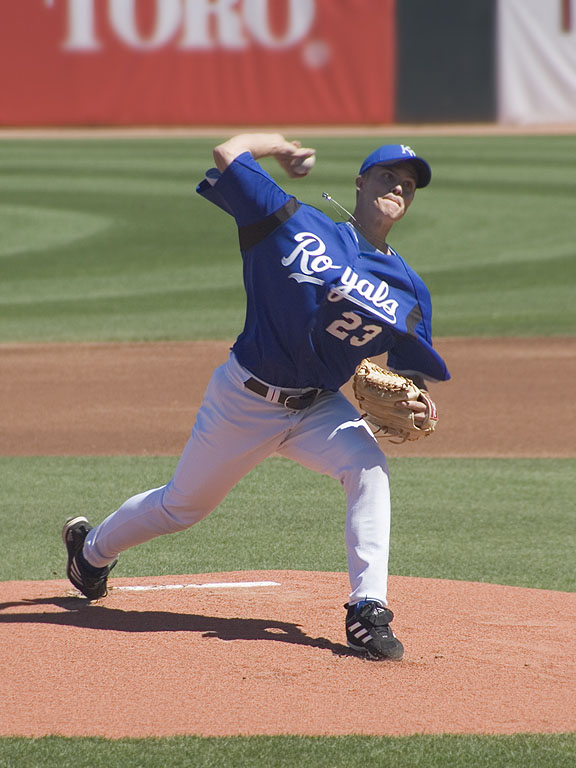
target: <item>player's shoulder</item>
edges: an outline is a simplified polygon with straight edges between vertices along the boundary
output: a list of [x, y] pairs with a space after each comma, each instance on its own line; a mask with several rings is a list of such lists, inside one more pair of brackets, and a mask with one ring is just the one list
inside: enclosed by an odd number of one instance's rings
[[293, 224], [300, 228], [306, 227], [320, 236], [323, 232], [326, 236], [341, 238], [343, 235], [348, 241], [349, 238], [342, 230], [340, 225], [332, 220], [326, 213], [316, 206], [304, 201], [299, 198], [295, 198], [297, 204]]

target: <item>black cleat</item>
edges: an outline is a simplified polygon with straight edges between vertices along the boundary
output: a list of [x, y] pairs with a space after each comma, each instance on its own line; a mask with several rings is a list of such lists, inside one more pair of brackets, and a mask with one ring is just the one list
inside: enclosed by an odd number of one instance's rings
[[78, 516], [67, 519], [62, 531], [62, 537], [68, 553], [68, 560], [66, 572], [71, 583], [86, 597], [90, 600], [97, 600], [107, 595], [107, 579], [110, 572], [117, 562], [116, 560], [108, 566], [101, 568], [96, 568], [87, 563], [82, 554], [84, 542], [92, 526], [84, 516]]
[[393, 612], [377, 601], [366, 600], [354, 605], [347, 604], [346, 628], [347, 644], [353, 650], [372, 660], [399, 660], [403, 657], [404, 649], [402, 644], [395, 636], [389, 625], [393, 618]]

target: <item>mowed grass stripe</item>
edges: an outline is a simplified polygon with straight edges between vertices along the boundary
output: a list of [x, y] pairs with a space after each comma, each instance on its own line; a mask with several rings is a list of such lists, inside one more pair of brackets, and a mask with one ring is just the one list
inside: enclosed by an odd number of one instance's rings
[[[245, 303], [235, 227], [230, 217], [195, 194], [196, 185], [212, 162], [211, 149], [220, 137], [212, 139], [7, 140], [0, 143], [0, 225], [6, 235], [0, 245], [0, 341], [43, 341], [231, 338], [241, 330]], [[410, 142], [433, 166], [433, 182], [429, 189], [420, 191], [408, 217], [393, 229], [392, 243], [429, 283], [434, 301], [435, 335], [573, 335], [576, 331], [576, 312], [570, 287], [576, 280], [576, 263], [571, 226], [576, 187], [565, 159], [576, 153], [576, 136], [482, 137], [433, 137], [390, 136], [384, 140]], [[318, 147], [318, 164], [305, 180], [288, 180], [272, 159], [263, 163], [290, 192], [338, 219], [338, 214], [321, 196], [325, 190], [349, 210], [354, 206], [354, 179], [363, 157], [379, 142], [373, 137], [302, 137], [303, 142]], [[542, 194], [542, 179], [555, 194]]]
[[[71, 739], [54, 736], [35, 740], [19, 739], [0, 739], [0, 768], [23, 766], [30, 768], [108, 768], [121, 765], [125, 768], [216, 768], [292, 768], [309, 764], [317, 768], [348, 768], [352, 765], [373, 766], [377, 768], [521, 768], [573, 768], [576, 757], [576, 734], [540, 735], [521, 734], [504, 737], [456, 735], [433, 736], [419, 735], [398, 738], [354, 736], [332, 737], [301, 737], [293, 736], [259, 737], [207, 738], [187, 736], [162, 739], [126, 739], [110, 741], [99, 738]], [[393, 706], [393, 696], [389, 696], [388, 706]]]
[[[393, 513], [390, 573], [398, 575], [479, 581], [572, 592], [576, 586], [574, 570], [566, 567], [574, 551], [573, 499], [576, 495], [576, 475], [572, 459], [391, 459]], [[159, 538], [124, 553], [115, 571], [115, 576], [147, 576], [239, 570], [280, 569], [346, 571], [344, 539], [345, 497], [340, 484], [328, 477], [315, 474], [283, 458], [269, 458], [243, 479], [209, 517], [184, 533]], [[172, 457], [1, 457], [3, 496], [0, 515], [4, 544], [0, 580], [16, 580], [65, 578], [64, 555], [59, 529], [68, 515], [83, 513], [96, 524], [131, 495], [167, 483], [177, 462]], [[27, 534], [22, 536], [24, 520]]]

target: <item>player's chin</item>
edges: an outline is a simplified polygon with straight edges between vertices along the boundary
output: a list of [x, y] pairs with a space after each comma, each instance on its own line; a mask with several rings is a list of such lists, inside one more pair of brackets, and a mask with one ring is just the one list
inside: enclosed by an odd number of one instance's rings
[[399, 204], [394, 201], [385, 199], [381, 202], [380, 209], [383, 215], [385, 216], [393, 222], [400, 220], [406, 214], [406, 209], [404, 205]]

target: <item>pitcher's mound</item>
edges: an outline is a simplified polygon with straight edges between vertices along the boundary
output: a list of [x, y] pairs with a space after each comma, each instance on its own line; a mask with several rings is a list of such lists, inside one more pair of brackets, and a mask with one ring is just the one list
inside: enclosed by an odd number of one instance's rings
[[347, 574], [286, 571], [265, 571], [112, 580], [108, 598], [94, 605], [71, 595], [68, 581], [0, 583], [0, 641], [2, 649], [2, 696], [0, 700], [0, 734], [35, 737], [51, 734], [74, 736], [137, 737], [183, 734], [222, 736], [241, 734], [370, 734], [563, 732], [573, 730], [576, 714], [574, 691], [576, 600], [575, 594], [476, 583], [400, 577], [390, 578], [390, 606], [395, 612], [394, 630], [406, 647], [402, 662], [368, 662], [351, 655], [345, 645], [343, 605], [348, 591]]

